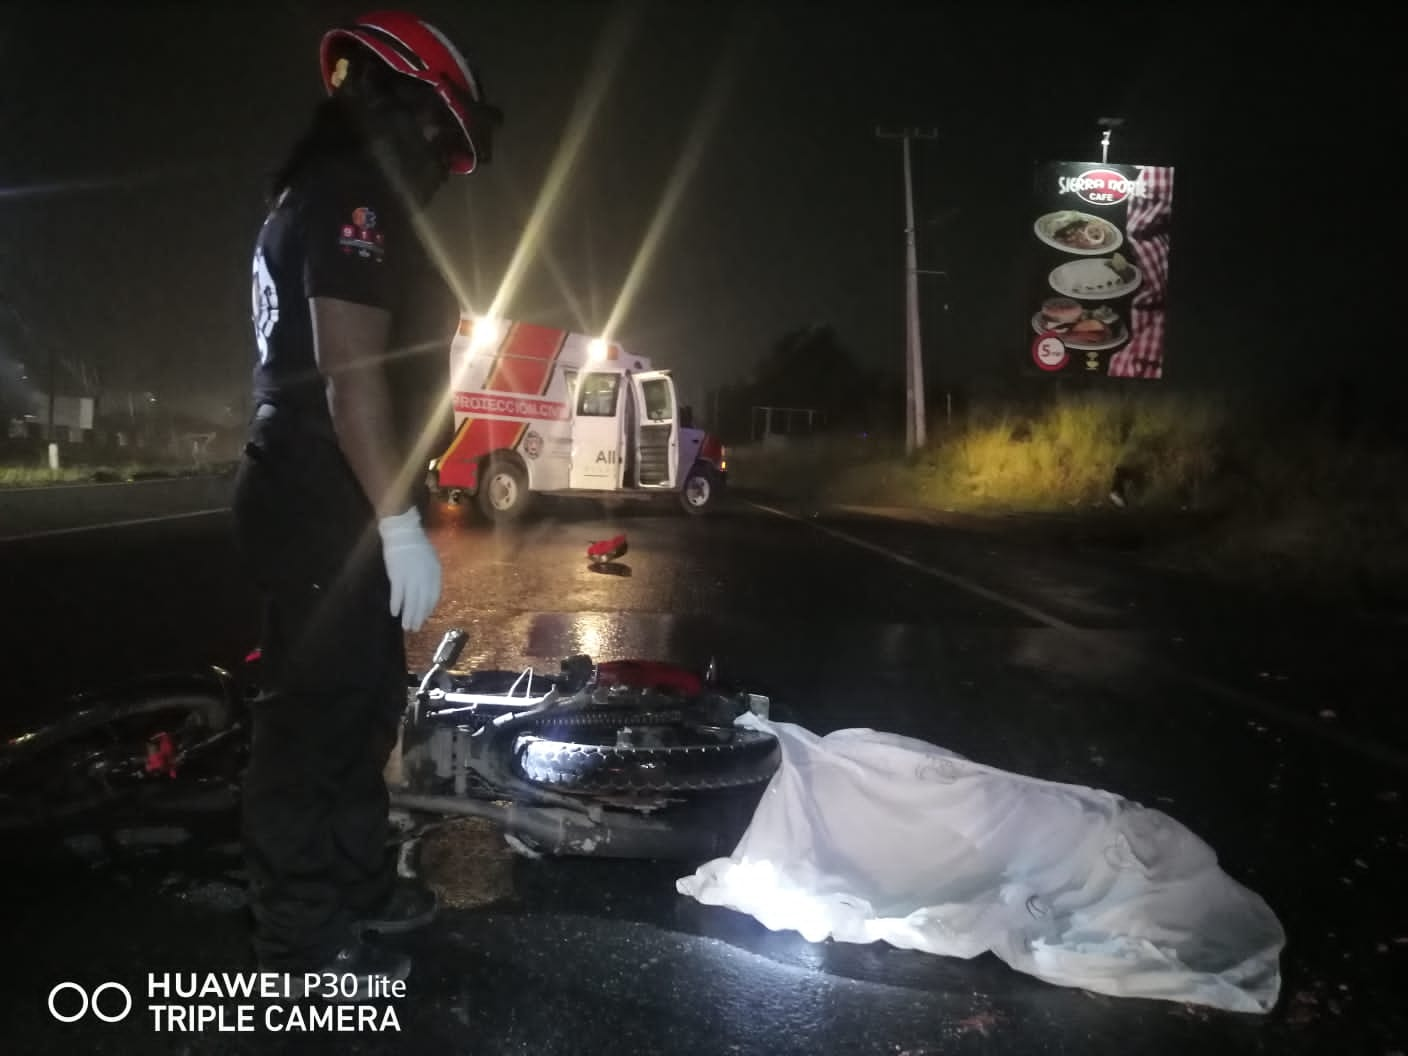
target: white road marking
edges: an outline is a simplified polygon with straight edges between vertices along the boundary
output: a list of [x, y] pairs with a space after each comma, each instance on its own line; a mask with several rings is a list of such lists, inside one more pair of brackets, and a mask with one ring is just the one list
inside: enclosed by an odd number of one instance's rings
[[812, 520], [758, 503], [750, 503], [757, 508], [780, 517], [807, 524], [818, 531], [877, 554], [910, 568], [958, 587], [975, 595], [1004, 606], [1048, 627], [1064, 631], [1080, 631], [1079, 627], [1047, 612], [1028, 605], [1018, 599], [983, 586], [968, 578], [925, 564], [882, 546]]
[[9, 536], [0, 537], [0, 543], [4, 543], [60, 536], [103, 530], [186, 519], [228, 512], [231, 507], [220, 507], [184, 513], [133, 519], [58, 529], [49, 529]]
[[1408, 753], [1326, 724], [1324, 720], [1287, 706], [1259, 697], [1190, 671], [1151, 653], [1141, 653], [1100, 630], [1081, 627], [965, 577], [919, 561], [890, 549], [811, 519], [750, 500], [749, 505], [767, 513], [808, 526], [817, 531], [878, 555], [985, 599], [1004, 606], [1043, 625], [1096, 640], [1106, 650], [1126, 649], [1135, 654], [1159, 673], [1178, 679], [1202, 692], [1280, 722], [1312, 737], [1334, 743], [1346, 749], [1400, 770], [1408, 770]]

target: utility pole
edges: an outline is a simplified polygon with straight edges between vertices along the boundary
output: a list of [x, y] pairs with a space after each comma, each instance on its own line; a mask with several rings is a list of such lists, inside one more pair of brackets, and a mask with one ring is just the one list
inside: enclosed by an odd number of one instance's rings
[[56, 376], [55, 357], [52, 345], [46, 342], [47, 354], [48, 421], [47, 425], [46, 442], [50, 450], [50, 458], [53, 459], [54, 433]]
[[909, 454], [926, 445], [925, 394], [918, 301], [918, 276], [911, 168], [911, 139], [932, 140], [937, 138], [937, 129], [908, 128], [895, 132], [886, 132], [877, 126], [876, 137], [882, 139], [900, 139], [902, 143], [906, 226], [905, 230], [906, 250], [905, 284], [906, 288], [906, 450]]

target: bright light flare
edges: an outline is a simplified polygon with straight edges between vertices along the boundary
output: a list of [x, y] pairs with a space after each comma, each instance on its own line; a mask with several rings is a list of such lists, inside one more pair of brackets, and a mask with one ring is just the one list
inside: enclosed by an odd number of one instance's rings
[[497, 318], [485, 316], [474, 319], [472, 326], [470, 343], [473, 350], [480, 351], [497, 345], [502, 335], [502, 324]]
[[589, 343], [588, 350], [589, 359], [594, 362], [605, 359], [608, 351], [608, 344], [604, 338], [595, 338]]
[[[633, 12], [611, 19], [600, 38], [590, 71], [567, 122], [565, 131], [529, 218], [485, 318], [497, 319], [503, 316], [531, 262], [539, 257], [554, 210], [565, 196], [568, 179], [582, 151], [616, 71], [624, 66], [623, 59], [637, 22]], [[462, 309], [470, 307], [470, 300], [458, 276], [454, 259], [421, 208], [412, 208], [413, 223], [420, 239], [455, 294]], [[422, 475], [441, 427], [441, 416], [431, 413], [421, 427], [420, 433], [398, 474], [397, 487], [403, 490]], [[464, 356], [443, 389], [442, 405], [450, 404], [471, 358]], [[471, 352], [481, 349], [476, 328], [471, 337]], [[396, 188], [411, 205], [415, 204], [404, 185]]]
[[636, 14], [629, 10], [625, 15], [613, 18], [605, 28], [593, 59], [592, 67], [577, 98], [545, 180], [490, 309], [490, 314], [501, 315], [512, 300], [530, 265], [540, 259], [553, 214], [564, 198], [569, 177], [583, 150], [616, 71], [624, 67], [623, 57], [635, 29]]
[[618, 333], [622, 320], [627, 316], [690, 180], [702, 159], [710, 137], [724, 110], [744, 53], [753, 41], [736, 35], [715, 67], [685, 142], [620, 291], [605, 328], [608, 333]]
[[[637, 13], [629, 7], [624, 16], [619, 15], [609, 22], [599, 40], [593, 60], [523, 232], [485, 317], [496, 320], [504, 315], [531, 263], [542, 259], [553, 215], [566, 197], [567, 184], [586, 143], [616, 71], [624, 66], [623, 58], [636, 28]], [[617, 322], [628, 312], [688, 181], [701, 161], [707, 140], [723, 109], [742, 49], [739, 45], [738, 34], [716, 68], [689, 136], [603, 332], [617, 332]], [[426, 215], [413, 209], [413, 222], [420, 239], [464, 306], [470, 305], [449, 249], [431, 228]], [[398, 488], [422, 476], [440, 427], [439, 416], [431, 414], [399, 473]], [[445, 400], [448, 404], [459, 378], [446, 378]], [[477, 326], [471, 337], [471, 348], [482, 347]]]
[[[622, 59], [635, 28], [635, 18], [629, 15], [612, 19], [602, 34], [591, 69], [569, 117], [566, 128], [526, 226], [485, 318], [500, 319], [531, 263], [538, 259], [553, 213], [565, 195], [566, 186], [610, 86], [613, 74], [624, 65]], [[439, 270], [451, 286], [462, 308], [470, 306], [470, 300], [458, 276], [454, 258], [430, 223], [425, 210], [417, 208], [407, 189], [389, 171], [397, 191], [411, 204], [414, 229]], [[399, 475], [397, 486], [403, 489], [422, 474], [442, 423], [438, 415], [429, 415]], [[448, 378], [442, 401], [450, 403], [459, 378]], [[477, 351], [481, 347], [477, 333], [471, 337], [471, 348]]]

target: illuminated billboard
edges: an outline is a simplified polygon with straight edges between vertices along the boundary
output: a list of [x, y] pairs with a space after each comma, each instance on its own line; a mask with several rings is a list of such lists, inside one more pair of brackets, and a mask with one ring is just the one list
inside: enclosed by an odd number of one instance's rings
[[1026, 324], [1027, 367], [1046, 374], [1158, 379], [1164, 376], [1169, 241], [1173, 188], [1172, 167], [1054, 161], [1038, 166], [1028, 239], [1031, 274]]

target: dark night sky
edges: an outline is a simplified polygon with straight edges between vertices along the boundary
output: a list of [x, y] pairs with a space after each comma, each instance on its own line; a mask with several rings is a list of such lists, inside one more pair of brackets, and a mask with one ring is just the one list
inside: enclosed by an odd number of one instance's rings
[[[413, 9], [462, 42], [508, 117], [493, 166], [444, 190], [436, 205], [450, 256], [475, 308], [488, 305], [593, 77], [607, 77], [606, 91], [544, 236], [505, 314], [594, 332], [603, 326], [681, 158], [697, 154], [617, 336], [678, 374], [687, 395], [742, 374], [786, 330], [830, 323], [862, 362], [898, 369], [902, 352], [902, 191], [898, 143], [875, 141], [876, 122], [936, 125], [941, 139], [918, 147], [915, 171], [921, 265], [952, 273], [923, 287], [930, 380], [1009, 373], [1023, 352], [1022, 243], [1031, 166], [1040, 159], [1098, 160], [1098, 116], [1124, 116], [1110, 160], [1177, 165], [1169, 360], [1173, 380], [1208, 387], [1305, 380], [1370, 369], [1408, 376], [1397, 324], [1396, 258], [1403, 230], [1392, 155], [1403, 138], [1403, 94], [1390, 25], [1344, 5], [1307, 14], [1274, 7], [1140, 10], [1133, 5], [661, 4], [422, 3]], [[47, 341], [91, 355], [114, 381], [227, 398], [242, 393], [252, 352], [247, 323], [249, 248], [262, 217], [261, 180], [305, 123], [320, 93], [315, 54], [321, 29], [360, 8], [289, 1], [279, 5], [8, 4], [0, 8], [0, 291]]]

